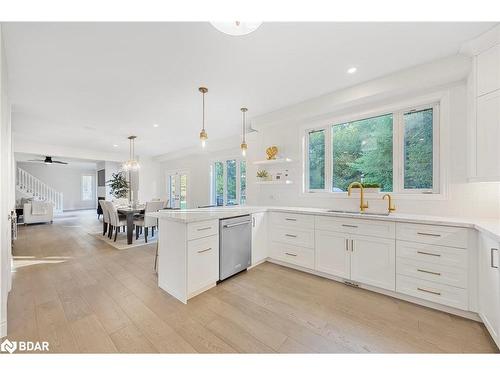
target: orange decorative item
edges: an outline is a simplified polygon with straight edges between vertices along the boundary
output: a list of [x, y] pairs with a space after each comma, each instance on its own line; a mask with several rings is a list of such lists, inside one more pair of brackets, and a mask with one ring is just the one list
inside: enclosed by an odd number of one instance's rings
[[276, 159], [276, 157], [278, 153], [278, 148], [275, 146], [271, 146], [266, 149], [267, 159], [268, 160], [272, 160]]

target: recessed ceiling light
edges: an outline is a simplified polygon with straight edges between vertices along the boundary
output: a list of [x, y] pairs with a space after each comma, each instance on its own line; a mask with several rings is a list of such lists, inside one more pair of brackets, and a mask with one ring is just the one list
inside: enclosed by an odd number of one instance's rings
[[153, 124], [153, 127], [157, 128], [160, 126], [157, 124]]
[[352, 67], [348, 69], [347, 72], [347, 73], [352, 74], [356, 73], [357, 69], [356, 67]]
[[118, 144], [113, 144], [113, 147], [116, 147], [114, 148], [118, 147]]

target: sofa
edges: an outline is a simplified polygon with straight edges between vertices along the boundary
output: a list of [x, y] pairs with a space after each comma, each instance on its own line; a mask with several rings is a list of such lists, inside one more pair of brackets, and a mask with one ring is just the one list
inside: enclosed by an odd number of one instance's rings
[[[34, 202], [35, 207], [33, 207], [33, 202], [28, 203], [24, 203], [23, 210], [23, 220], [24, 224], [45, 223], [53, 223], [53, 204], [49, 202]], [[35, 208], [35, 210], [32, 209]]]

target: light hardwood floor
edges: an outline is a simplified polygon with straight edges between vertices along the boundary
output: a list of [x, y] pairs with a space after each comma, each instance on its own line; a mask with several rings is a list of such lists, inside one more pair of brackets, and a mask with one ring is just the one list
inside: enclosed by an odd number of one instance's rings
[[356, 289], [325, 279], [268, 263], [241, 274], [194, 298], [184, 305], [159, 289], [153, 268], [154, 244], [125, 250], [117, 250], [88, 234], [101, 229], [94, 212], [68, 213], [51, 224], [20, 227], [14, 251], [16, 270], [8, 303], [8, 337], [13, 339], [49, 341], [51, 352], [71, 352], [178, 353], [189, 352], [212, 353], [311, 353], [366, 353], [373, 352], [396, 353], [435, 352], [472, 353], [497, 351], [485, 328], [482, 324], [360, 289]]

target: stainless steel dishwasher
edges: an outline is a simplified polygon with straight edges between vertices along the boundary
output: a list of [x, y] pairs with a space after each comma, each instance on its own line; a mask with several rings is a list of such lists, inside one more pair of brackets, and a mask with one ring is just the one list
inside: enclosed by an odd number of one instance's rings
[[249, 215], [244, 216], [235, 217], [220, 220], [220, 239], [219, 237], [220, 245], [219, 252], [220, 256], [219, 271], [219, 280], [221, 281], [233, 275], [246, 269], [251, 265], [251, 219]]

